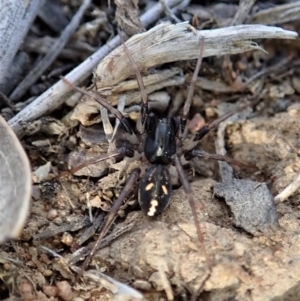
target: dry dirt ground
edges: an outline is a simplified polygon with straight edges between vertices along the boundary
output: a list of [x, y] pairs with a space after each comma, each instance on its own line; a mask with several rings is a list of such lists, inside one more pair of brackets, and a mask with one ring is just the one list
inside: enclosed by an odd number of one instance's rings
[[[300, 91], [298, 50], [299, 42], [268, 41], [260, 44], [267, 50], [268, 54], [258, 51], [227, 57], [208, 58], [203, 60], [200, 76], [206, 80], [197, 82], [190, 117], [190, 136], [194, 127], [200, 126], [217, 118], [221, 113], [223, 103], [235, 106], [240, 102], [256, 99], [260, 102], [252, 109], [247, 110], [247, 115], [228, 123], [221, 132], [211, 131], [198, 147], [215, 154], [215, 142], [224, 141], [227, 155], [245, 164], [234, 167], [234, 179], [225, 179], [220, 175], [218, 163], [210, 160], [197, 159], [184, 163], [184, 169], [191, 184], [205, 243], [199, 244], [189, 202], [173, 166], [171, 171], [174, 188], [169, 206], [162, 214], [154, 218], [148, 218], [139, 209], [137, 198], [138, 182], [134, 185], [129, 196], [118, 212], [118, 217], [81, 279], [75, 282], [76, 273], [97, 237], [97, 232], [113, 202], [119, 195], [131, 171], [136, 167], [147, 168], [147, 162], [141, 161], [138, 154], [133, 159], [95, 164], [76, 174], [53, 180], [54, 176], [67, 169], [66, 161], [72, 166], [107, 151], [113, 146], [108, 143], [98, 114], [93, 113], [86, 119], [95, 124], [90, 127], [77, 124], [64, 123], [70, 110], [71, 102], [39, 121], [38, 127], [44, 130], [25, 137], [23, 143], [32, 164], [34, 183], [32, 205], [28, 222], [19, 239], [2, 245], [0, 249], [0, 300], [141, 300], [145, 300], [264, 301], [300, 300], [300, 228], [299, 219], [300, 201], [299, 188], [289, 199], [275, 202], [273, 197], [277, 195], [298, 177], [300, 166], [300, 112], [299, 95]], [[195, 61], [169, 63], [165, 68], [178, 67], [184, 84], [165, 88], [156, 97], [170, 96], [175, 105], [171, 108], [178, 117], [180, 110], [176, 110], [186, 97], [190, 79], [195, 67]], [[253, 206], [246, 192], [246, 183], [238, 180], [256, 181], [253, 190], [262, 189], [267, 197], [260, 199], [254, 192]], [[106, 31], [101, 38], [86, 34], [83, 44], [100, 39], [109, 39]], [[222, 182], [227, 190], [225, 197], [221, 197], [216, 182]], [[297, 31], [300, 25], [295, 21], [281, 26]], [[134, 127], [136, 119], [135, 112], [128, 112], [129, 116]], [[58, 60], [56, 67], [61, 66], [67, 51]], [[104, 10], [108, 16], [115, 15], [113, 8]], [[53, 79], [44, 79], [43, 85], [50, 85]], [[111, 25], [109, 18], [103, 26], [107, 29]], [[215, 27], [215, 23], [210, 20], [206, 26]], [[227, 196], [230, 191], [239, 198]], [[91, 22], [92, 15], [90, 11], [87, 23]], [[92, 214], [94, 218], [94, 224], [89, 221]], [[260, 76], [252, 78], [260, 72]]]

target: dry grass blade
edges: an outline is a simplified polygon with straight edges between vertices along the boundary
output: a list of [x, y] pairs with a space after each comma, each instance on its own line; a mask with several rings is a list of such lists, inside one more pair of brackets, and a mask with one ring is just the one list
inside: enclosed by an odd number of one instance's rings
[[17, 237], [22, 229], [28, 213], [31, 191], [31, 175], [29, 161], [19, 141], [5, 120], [0, 115], [0, 135], [1, 139], [0, 152], [0, 184], [1, 188], [0, 193], [0, 243], [9, 238], [13, 238]]

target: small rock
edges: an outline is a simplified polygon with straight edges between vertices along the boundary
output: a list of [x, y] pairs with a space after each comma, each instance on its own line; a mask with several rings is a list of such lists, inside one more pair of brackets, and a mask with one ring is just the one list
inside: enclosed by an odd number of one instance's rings
[[67, 301], [72, 300], [72, 291], [71, 287], [67, 281], [60, 281], [56, 283], [57, 289], [58, 287], [58, 294], [63, 300]]
[[231, 209], [234, 216], [234, 222], [235, 226], [243, 228], [246, 231], [254, 235], [262, 235], [260, 234], [268, 235], [272, 233], [272, 230], [278, 229], [278, 218], [273, 197], [268, 188], [266, 183], [262, 183], [246, 180], [236, 180], [236, 179], [231, 182], [218, 183], [214, 185], [214, 191], [215, 195], [224, 198], [226, 203]]
[[58, 290], [58, 288], [54, 286], [49, 285], [45, 285], [43, 288], [43, 290], [44, 294], [50, 297], [54, 297], [57, 296]]
[[64, 232], [61, 239], [62, 243], [63, 243], [68, 246], [71, 246], [74, 240], [71, 234], [67, 232]]
[[138, 289], [146, 291], [149, 290], [147, 291], [151, 290], [152, 286], [151, 285], [148, 281], [142, 280], [136, 280], [135, 282], [134, 280], [133, 286]]
[[149, 281], [152, 282], [155, 287], [157, 291], [162, 291], [164, 289], [161, 281], [161, 276], [160, 278], [159, 272], [155, 272], [149, 277]]
[[56, 209], [50, 209], [47, 214], [47, 219], [51, 221], [55, 219], [58, 215], [58, 213]]

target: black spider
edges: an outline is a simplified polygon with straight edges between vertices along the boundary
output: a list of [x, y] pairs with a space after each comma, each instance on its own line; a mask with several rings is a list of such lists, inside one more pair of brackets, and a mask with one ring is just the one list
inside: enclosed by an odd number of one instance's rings
[[[193, 148], [189, 149], [184, 149], [183, 144], [186, 138], [185, 130], [187, 118], [189, 111], [194, 91], [196, 79], [199, 72], [202, 60], [204, 45], [204, 39], [200, 39], [200, 50], [197, 64], [189, 88], [189, 92], [180, 117], [164, 117], [157, 113], [148, 110], [148, 101], [141, 75], [136, 64], [124, 43], [124, 49], [135, 71], [142, 97], [141, 112], [141, 129], [134, 131], [128, 121], [119, 110], [113, 107], [98, 95], [84, 90], [74, 86], [64, 78], [64, 81], [78, 91], [83, 93], [93, 98], [112, 113], [120, 122], [125, 131], [130, 135], [134, 135], [138, 131], [141, 135], [146, 134], [143, 150], [145, 156], [151, 165], [147, 171], [141, 178], [139, 185], [138, 200], [142, 210], [149, 216], [154, 216], [162, 212], [167, 206], [171, 196], [172, 188], [170, 176], [168, 168], [172, 163], [176, 168], [184, 190], [187, 195], [197, 230], [198, 239], [202, 246], [204, 253], [206, 253], [203, 241], [203, 237], [195, 208], [196, 208], [191, 188], [186, 175], [183, 169], [180, 159], [182, 155], [187, 160], [197, 157], [226, 161], [230, 163], [237, 163], [237, 161], [227, 157], [214, 154], [209, 154]], [[107, 232], [119, 208], [140, 176], [141, 169], [137, 168], [131, 172], [126, 184], [117, 200], [114, 203], [100, 232], [98, 239], [93, 249], [83, 265], [82, 271], [85, 270], [88, 264], [95, 252], [100, 241]], [[133, 157], [135, 149], [129, 143], [127, 147], [121, 147], [110, 153], [98, 159], [87, 162], [69, 171], [73, 173], [90, 163], [94, 163], [115, 157]], [[220, 123], [238, 111], [245, 109], [246, 105], [236, 110], [228, 113], [220, 117], [214, 121], [206, 125], [195, 134], [194, 141], [199, 141], [212, 129]]]

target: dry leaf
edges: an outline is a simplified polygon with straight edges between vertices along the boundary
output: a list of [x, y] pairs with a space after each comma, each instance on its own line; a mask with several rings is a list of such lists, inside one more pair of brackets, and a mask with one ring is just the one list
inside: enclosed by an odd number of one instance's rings
[[9, 238], [15, 238], [20, 234], [28, 214], [31, 192], [31, 172], [28, 158], [15, 134], [5, 120], [0, 115], [0, 135], [1, 139], [0, 152], [0, 188], [1, 186], [0, 195], [0, 244]]

